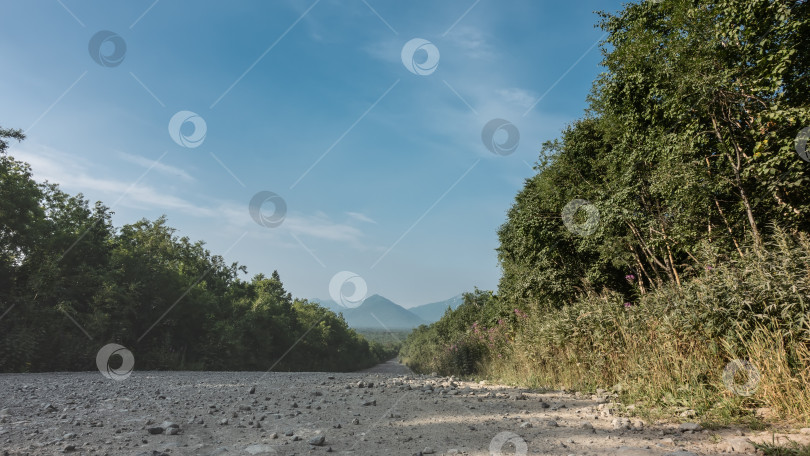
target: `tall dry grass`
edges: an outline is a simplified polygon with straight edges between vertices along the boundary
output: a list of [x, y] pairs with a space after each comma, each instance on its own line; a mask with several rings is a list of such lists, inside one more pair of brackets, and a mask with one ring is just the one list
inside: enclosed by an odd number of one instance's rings
[[[636, 402], [647, 412], [671, 413], [686, 408], [693, 409], [706, 420], [733, 421], [750, 419], [755, 408], [768, 408], [777, 419], [810, 423], [810, 244], [806, 237], [793, 237], [778, 231], [765, 250], [748, 249], [745, 258], [731, 258], [720, 264], [706, 262], [705, 268], [681, 287], [669, 286], [645, 294], [628, 308], [618, 294], [589, 294], [561, 309], [534, 313], [515, 332], [514, 341], [501, 358], [489, 357], [483, 365], [482, 375], [513, 383], [541, 387], [587, 390], [616, 387], [627, 400]], [[759, 378], [755, 389], [740, 394], [738, 385], [747, 381], [744, 369], [737, 373], [736, 383], [724, 383], [723, 372], [733, 360], [746, 361], [756, 368]], [[703, 258], [713, 258], [708, 251]]]

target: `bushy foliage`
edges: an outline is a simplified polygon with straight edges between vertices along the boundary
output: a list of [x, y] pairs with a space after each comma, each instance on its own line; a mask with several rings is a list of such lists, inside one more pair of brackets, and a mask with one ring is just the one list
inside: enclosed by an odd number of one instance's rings
[[[415, 369], [462, 374], [476, 373], [524, 384], [588, 389], [623, 383], [634, 397], [659, 405], [688, 405], [705, 412], [716, 407], [739, 414], [742, 405], [769, 404], [788, 417], [810, 419], [810, 396], [797, 387], [810, 381], [810, 286], [810, 259], [806, 234], [810, 232], [809, 165], [796, 153], [798, 132], [810, 124], [810, 84], [806, 62], [810, 46], [810, 3], [803, 0], [667, 0], [629, 3], [616, 14], [602, 13], [604, 72], [594, 83], [586, 115], [566, 128], [559, 139], [544, 144], [533, 178], [527, 179], [499, 231], [498, 257], [503, 272], [497, 291], [481, 308], [446, 314], [442, 320], [413, 334], [402, 351]], [[725, 364], [735, 358], [747, 359], [771, 375], [763, 380], [763, 394], [754, 398], [733, 397], [719, 380]], [[494, 329], [493, 317], [507, 323], [495, 345], [475, 337], [475, 328]], [[572, 214], [563, 209], [578, 199], [587, 204]]]
[[[634, 303], [624, 302], [619, 294], [611, 292], [600, 295], [590, 293], [557, 310], [532, 316], [517, 329], [515, 343], [508, 360], [493, 359], [487, 367], [488, 373], [545, 386], [561, 386], [590, 390], [622, 383], [626, 393], [651, 405], [684, 405], [706, 412], [729, 406], [726, 401], [733, 399], [734, 405], [757, 405], [775, 407], [784, 417], [810, 419], [810, 395], [802, 392], [810, 376], [810, 301], [810, 243], [805, 235], [794, 237], [778, 232], [756, 256], [753, 245], [744, 258], [732, 256], [726, 261], [706, 266], [702, 272], [681, 287], [671, 284], [646, 294]], [[721, 379], [725, 366], [734, 359], [750, 361], [762, 372], [761, 393], [748, 398], [735, 397]], [[768, 366], [779, 365], [778, 371]]]
[[421, 325], [409, 335], [400, 351], [401, 359], [416, 372], [436, 372], [445, 375], [455, 374], [468, 375], [480, 370], [482, 361], [495, 350], [501, 347], [509, 336], [506, 333], [509, 326], [505, 321], [509, 314], [497, 306], [497, 301], [493, 293], [476, 289], [473, 293], [464, 293], [463, 303], [454, 310], [448, 309], [442, 319], [431, 325]]
[[6, 154], [7, 138], [21, 140], [25, 137], [18, 130], [0, 130], [0, 322], [0, 372], [95, 369], [95, 357], [100, 347], [112, 341], [122, 344], [134, 354], [138, 369], [319, 370], [339, 371], [361, 369], [395, 356], [394, 348], [369, 342], [349, 328], [343, 318], [313, 303], [294, 299], [285, 291], [277, 271], [269, 277], [260, 274], [247, 281], [238, 278], [246, 269], [206, 250], [203, 242], [181, 237], [163, 219], [141, 221], [118, 228], [112, 227], [110, 210], [98, 202], [92, 209], [82, 195], [70, 196], [52, 184], [36, 184], [27, 165]]

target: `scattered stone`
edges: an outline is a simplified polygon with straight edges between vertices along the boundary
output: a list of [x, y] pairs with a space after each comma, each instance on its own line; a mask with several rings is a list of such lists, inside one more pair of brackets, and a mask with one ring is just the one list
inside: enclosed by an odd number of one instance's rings
[[324, 444], [325, 438], [323, 435], [319, 435], [310, 439], [307, 443], [314, 446], [321, 446]]
[[696, 412], [695, 411], [691, 409], [688, 409], [680, 413], [680, 416], [686, 418], [693, 418], [696, 416]]
[[614, 430], [623, 430], [628, 429], [630, 428], [630, 424], [628, 419], [624, 418], [616, 418], [612, 420], [611, 424]]
[[718, 447], [719, 447], [720, 451], [726, 452], [743, 453], [752, 453], [756, 451], [755, 447], [753, 445], [748, 439], [741, 437], [732, 437], [734, 438], [729, 438], [720, 443]]
[[701, 425], [697, 423], [691, 422], [686, 422], [688, 423], [683, 423], [678, 427], [679, 431], [684, 432], [691, 431], [695, 432], [699, 431], [703, 429]]

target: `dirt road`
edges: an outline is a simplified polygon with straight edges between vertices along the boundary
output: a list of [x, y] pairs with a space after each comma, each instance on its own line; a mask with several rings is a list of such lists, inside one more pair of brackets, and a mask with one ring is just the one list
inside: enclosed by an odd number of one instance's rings
[[458, 382], [448, 378], [412, 375], [402, 366], [392, 362], [361, 373], [133, 372], [130, 377], [116, 382], [97, 373], [0, 374], [0, 455], [52, 455], [59, 454], [127, 456], [198, 455], [304, 455], [330, 453], [357, 455], [465, 454], [474, 455], [664, 455], [717, 454], [734, 449], [730, 454], [747, 454], [751, 448], [733, 430], [705, 432], [695, 425], [655, 424], [620, 420], [611, 412], [610, 395], [581, 397], [559, 392], [538, 393], [484, 384]]

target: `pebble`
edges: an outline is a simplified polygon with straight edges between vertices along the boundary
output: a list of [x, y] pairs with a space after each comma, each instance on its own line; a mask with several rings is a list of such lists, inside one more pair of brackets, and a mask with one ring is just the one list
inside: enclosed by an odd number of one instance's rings
[[733, 438], [728, 438], [719, 444], [718, 447], [721, 451], [727, 452], [746, 453], [757, 451], [747, 438], [741, 437], [731, 437]]
[[325, 440], [325, 436], [321, 435], [309, 439], [308, 444], [315, 446], [321, 446], [323, 445]]
[[692, 431], [695, 432], [699, 431], [703, 429], [701, 425], [697, 423], [692, 422], [689, 422], [680, 424], [678, 429], [682, 432]]

